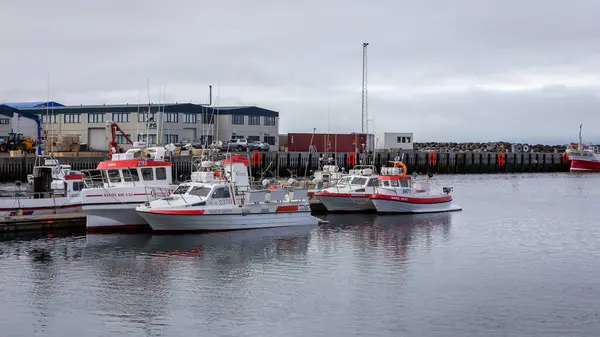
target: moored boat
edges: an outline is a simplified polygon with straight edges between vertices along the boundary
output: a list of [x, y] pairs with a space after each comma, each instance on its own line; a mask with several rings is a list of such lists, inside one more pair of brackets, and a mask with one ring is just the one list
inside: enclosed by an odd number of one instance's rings
[[582, 142], [582, 125], [580, 125], [579, 138], [579, 143], [570, 143], [565, 152], [570, 162], [570, 171], [593, 171], [595, 172], [600, 171], [600, 146], [591, 145], [587, 145]]
[[167, 196], [178, 187], [172, 183], [171, 162], [165, 160], [166, 149], [159, 147], [150, 147], [148, 148], [134, 148], [122, 153], [114, 153], [109, 160], [100, 162], [97, 167], [98, 175], [88, 177], [86, 181], [89, 187], [82, 191], [82, 207], [87, 219], [86, 225], [88, 233], [102, 233], [131, 231], [136, 232], [150, 231], [149, 224], [134, 210], [137, 206], [147, 201]]
[[345, 212], [360, 212], [375, 211], [375, 207], [370, 198], [371, 194], [375, 193], [378, 185], [378, 177], [375, 173], [375, 167], [371, 165], [357, 165], [351, 170], [349, 170], [349, 174], [343, 177], [333, 186], [326, 188], [321, 191], [314, 193], [314, 196], [323, 203], [328, 212], [336, 213]]
[[28, 175], [28, 184], [24, 186], [20, 184], [7, 190], [2, 191], [0, 199], [0, 215], [6, 216], [22, 215], [26, 216], [33, 215], [56, 214], [69, 213], [81, 211], [81, 201], [80, 192], [85, 186], [84, 180], [85, 175], [81, 172], [71, 170], [70, 166], [66, 165], [60, 165], [57, 160], [50, 157], [42, 156], [36, 158], [36, 162], [32, 174]]
[[399, 167], [406, 167], [395, 163], [393, 167], [383, 167], [378, 180], [379, 182], [376, 193], [371, 195], [371, 199], [378, 213], [429, 213], [455, 211], [461, 210], [461, 207], [453, 204], [453, 199], [451, 194], [453, 187], [443, 187], [441, 193], [432, 193], [430, 181], [413, 183], [411, 176], [406, 176], [406, 170], [401, 171]]
[[250, 186], [249, 171], [250, 162], [248, 158], [240, 156], [228, 156], [219, 162], [205, 161], [201, 170], [192, 173], [191, 182], [182, 183], [170, 196], [148, 202], [136, 208], [137, 213], [148, 222], [153, 231], [164, 232], [199, 232], [281, 227], [318, 224], [319, 220], [311, 215], [306, 189], [293, 188], [288, 190], [279, 188], [255, 189]]

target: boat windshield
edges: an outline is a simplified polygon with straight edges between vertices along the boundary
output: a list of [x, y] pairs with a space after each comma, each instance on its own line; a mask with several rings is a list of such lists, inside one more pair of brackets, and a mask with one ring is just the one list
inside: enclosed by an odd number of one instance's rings
[[342, 178], [338, 181], [337, 185], [345, 185], [349, 184], [350, 178], [351, 177], [344, 177]]
[[211, 188], [210, 187], [194, 186], [189, 192], [188, 194], [193, 195], [200, 197], [207, 197], [211, 190]]
[[191, 186], [187, 185], [181, 185], [177, 187], [177, 189], [171, 194], [185, 194], [189, 188]]
[[354, 178], [353, 178], [350, 184], [353, 185], [357, 185], [362, 186], [366, 183], [367, 179], [362, 177], [356, 177]]

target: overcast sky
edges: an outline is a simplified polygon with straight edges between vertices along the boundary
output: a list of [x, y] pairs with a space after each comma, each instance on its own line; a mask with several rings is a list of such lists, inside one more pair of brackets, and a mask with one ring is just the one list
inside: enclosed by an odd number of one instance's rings
[[[414, 132], [416, 141], [508, 141], [558, 143], [576, 140], [580, 122], [584, 124], [584, 140], [600, 142], [600, 1], [589, 0], [407, 1], [395, 0], [285, 1], [265, 0], [177, 1], [140, 0], [66, 1], [3, 0], [1, 5], [0, 36], [3, 46], [0, 56], [0, 101], [37, 101], [50, 99], [69, 105], [106, 103], [110, 104], [148, 102], [146, 79], [150, 79], [152, 102], [160, 102], [161, 84], [166, 87], [166, 101], [207, 103], [209, 83], [213, 85], [213, 102], [222, 105], [254, 105], [280, 111], [280, 132], [328, 132], [361, 131], [362, 42], [368, 42], [369, 116], [374, 118], [375, 131]], [[332, 120], [328, 126], [328, 110]]]

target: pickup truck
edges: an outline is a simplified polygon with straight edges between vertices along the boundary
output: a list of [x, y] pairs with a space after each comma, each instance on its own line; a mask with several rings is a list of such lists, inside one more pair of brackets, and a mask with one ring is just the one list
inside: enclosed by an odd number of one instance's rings
[[246, 139], [233, 139], [226, 142], [224, 142], [222, 148], [224, 150], [232, 150], [243, 151], [247, 149], [248, 147], [248, 143]]

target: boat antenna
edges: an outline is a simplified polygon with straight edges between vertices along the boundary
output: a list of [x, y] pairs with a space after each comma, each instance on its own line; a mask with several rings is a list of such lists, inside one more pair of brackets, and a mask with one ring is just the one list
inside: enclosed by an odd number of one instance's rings
[[578, 151], [581, 151], [583, 149], [582, 138], [582, 124], [580, 124], [579, 137]]
[[[308, 156], [310, 159], [310, 154], [312, 149], [314, 137], [315, 136], [316, 128], [313, 128], [313, 132], [311, 137], [311, 141], [309, 147], [309, 156]], [[307, 162], [305, 168], [305, 173], [304, 177], [307, 177], [308, 167], [310, 163], [309, 162], [308, 158], [307, 157]]]

